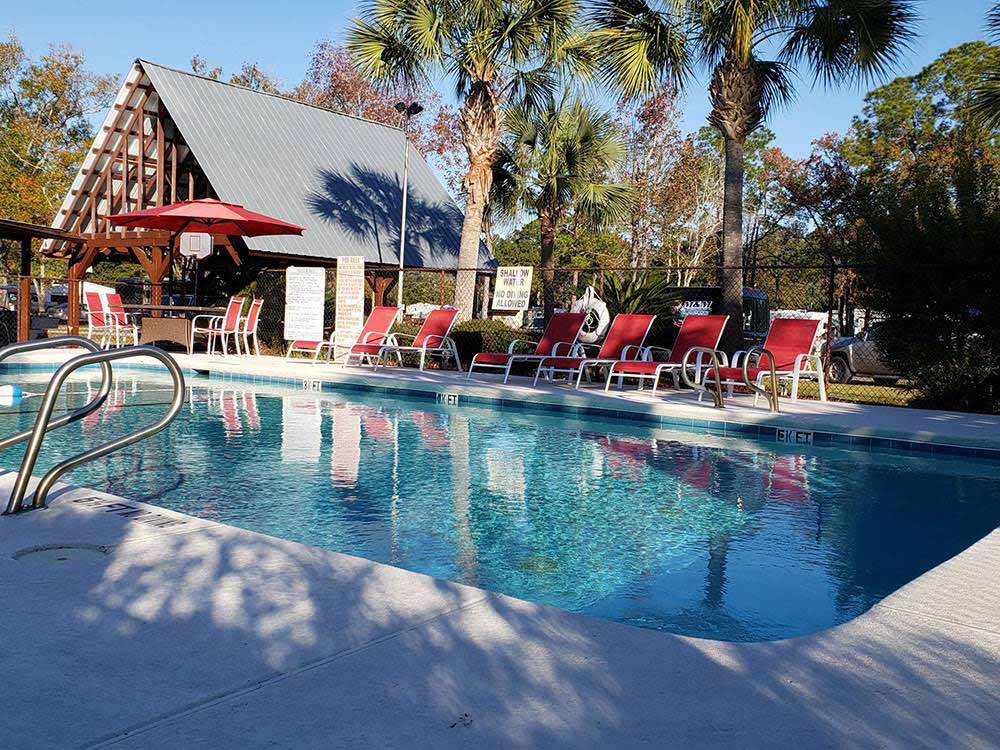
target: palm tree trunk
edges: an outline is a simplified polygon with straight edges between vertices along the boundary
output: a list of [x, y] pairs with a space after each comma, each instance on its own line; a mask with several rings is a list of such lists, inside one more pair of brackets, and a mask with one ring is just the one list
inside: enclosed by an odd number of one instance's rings
[[547, 322], [555, 311], [554, 258], [554, 254], [557, 230], [557, 222], [551, 214], [544, 212], [540, 214], [540, 258], [542, 270], [544, 315]]
[[455, 289], [454, 306], [459, 312], [458, 321], [472, 318], [477, 271], [473, 270], [478, 267], [482, 228], [488, 193], [488, 189], [481, 178], [477, 179], [477, 165], [472, 165], [466, 180], [467, 190], [465, 211], [459, 251], [457, 276]]
[[470, 166], [465, 176], [466, 204], [458, 258], [458, 271], [456, 279], [454, 305], [458, 312], [458, 321], [472, 318], [481, 236], [484, 216], [492, 183], [492, 169], [502, 130], [501, 103], [489, 81], [476, 81], [463, 104], [459, 120], [459, 127]]
[[730, 316], [724, 346], [731, 351], [743, 347], [743, 201], [744, 171], [744, 144], [742, 140], [725, 136], [724, 198], [723, 203], [722, 272], [721, 276], [722, 286], [723, 311]]

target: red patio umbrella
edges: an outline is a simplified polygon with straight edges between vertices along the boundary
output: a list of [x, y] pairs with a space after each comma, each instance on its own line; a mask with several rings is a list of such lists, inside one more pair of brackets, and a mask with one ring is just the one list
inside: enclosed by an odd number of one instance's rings
[[200, 232], [213, 234], [251, 236], [278, 235], [301, 235], [305, 228], [249, 210], [240, 205], [207, 198], [176, 203], [161, 207], [108, 216], [110, 223], [120, 226], [165, 230], [177, 234], [183, 232]]
[[[165, 230], [170, 232], [171, 256], [175, 237], [184, 232], [199, 232], [220, 235], [256, 236], [273, 235], [301, 235], [305, 228], [245, 208], [241, 205], [207, 198], [181, 202], [155, 208], [108, 216], [109, 222], [119, 226]], [[195, 273], [194, 300], [198, 300], [198, 274]]]

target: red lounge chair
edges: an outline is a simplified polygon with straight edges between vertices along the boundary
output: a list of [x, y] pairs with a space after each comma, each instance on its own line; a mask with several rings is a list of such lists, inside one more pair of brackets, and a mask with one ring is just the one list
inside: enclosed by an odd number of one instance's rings
[[[443, 364], [453, 356], [458, 370], [461, 372], [462, 368], [455, 342], [449, 336], [458, 314], [458, 309], [439, 309], [431, 312], [424, 321], [416, 335], [394, 333], [389, 336], [386, 342], [381, 348], [375, 363], [375, 369], [384, 364], [390, 353], [395, 353], [401, 367], [403, 352], [419, 353], [419, 370], [423, 372], [427, 356], [440, 356]], [[411, 339], [410, 345], [400, 345], [399, 339]]]
[[118, 335], [115, 320], [111, 314], [105, 310], [105, 303], [101, 294], [94, 292], [85, 292], [85, 297], [87, 308], [88, 329], [87, 337], [96, 340], [103, 349], [109, 346], [112, 339], [117, 342]]
[[[727, 386], [727, 395], [731, 396], [734, 386], [744, 386], [754, 391], [754, 405], [758, 405], [759, 395], [764, 395], [768, 400], [772, 410], [777, 410], [777, 382], [771, 392], [763, 390], [762, 381], [772, 375], [772, 363], [775, 380], [791, 380], [791, 401], [797, 400], [799, 382], [804, 377], [817, 379], [820, 401], [826, 401], [826, 393], [820, 349], [824, 321], [804, 318], [776, 318], [772, 323], [764, 344], [733, 355], [731, 366], [723, 366], [718, 369], [721, 382]], [[711, 369], [707, 374], [708, 380], [716, 376]]]
[[[352, 344], [345, 357], [344, 364], [348, 364], [352, 358], [358, 357], [360, 362], [366, 360], [370, 364], [374, 363], [383, 344], [388, 342], [389, 333], [400, 312], [400, 308], [392, 306], [378, 306], [372, 310], [354, 344]], [[326, 341], [311, 341], [297, 340], [291, 342], [285, 357], [289, 360], [294, 352], [312, 354], [314, 362], [318, 362], [321, 354], [325, 349], [336, 362], [337, 332], [333, 330]], [[347, 348], [341, 344], [341, 349]]]
[[129, 314], [125, 311], [122, 300], [119, 294], [115, 293], [110, 293], [106, 296], [109, 313], [109, 317], [116, 327], [116, 347], [121, 345], [120, 338], [124, 335], [131, 335], [133, 345], [137, 345], [139, 336], [139, 327], [130, 320]]
[[561, 312], [553, 314], [532, 354], [517, 354], [515, 351], [519, 344], [531, 343], [525, 340], [516, 340], [510, 343], [507, 353], [496, 353], [482, 352], [474, 355], [467, 375], [470, 379], [475, 367], [498, 369], [504, 370], [504, 383], [508, 383], [511, 367], [517, 362], [538, 362], [547, 357], [560, 356], [560, 349], [564, 347], [566, 355], [571, 355], [586, 317], [586, 313]]
[[[617, 377], [620, 388], [625, 377], [638, 379], [640, 386], [647, 380], [652, 380], [652, 394], [656, 393], [662, 373], [669, 373], [672, 377], [674, 387], [678, 388], [680, 384], [680, 370], [689, 351], [693, 349], [702, 350], [716, 350], [728, 320], [728, 315], [688, 315], [684, 319], [672, 348], [668, 350], [655, 347], [647, 347], [646, 351], [651, 355], [653, 351], [665, 351], [668, 357], [663, 361], [620, 361], [613, 364], [609, 370], [605, 391], [610, 389], [612, 378]], [[701, 372], [708, 367], [703, 361], [703, 353], [699, 351], [693, 365], [688, 365], [694, 369], [695, 382], [701, 382]], [[729, 363], [724, 353], [716, 352], [720, 362]]]
[[[244, 353], [260, 356], [260, 352], [257, 334], [257, 330], [259, 322], [260, 312], [264, 302], [264, 298], [254, 298], [250, 305], [247, 316], [241, 318], [238, 324], [238, 333], [242, 338], [244, 346]], [[254, 346], [251, 348], [251, 340]]]
[[[557, 373], [566, 373], [568, 382], [575, 375], [575, 388], [579, 388], [584, 376], [588, 372], [588, 368], [601, 365], [614, 365], [621, 361], [639, 360], [643, 352], [643, 345], [656, 316], [645, 314], [617, 314], [614, 319], [603, 343], [594, 357], [579, 356], [565, 357], [549, 357], [541, 359], [532, 385], [537, 385], [539, 376], [544, 375], [547, 380], [552, 381]], [[576, 348], [577, 352], [586, 355], [586, 345], [578, 344]]]
[[[189, 354], [193, 354], [195, 335], [204, 333], [207, 337], [206, 348], [206, 354], [214, 354], [216, 339], [221, 340], [223, 357], [227, 355], [228, 343], [232, 336], [237, 355], [241, 355], [238, 331], [240, 317], [245, 298], [238, 296], [232, 296], [229, 301], [225, 315], [221, 316], [205, 315], [199, 315], [192, 319], [189, 346]], [[205, 321], [199, 326], [198, 320]]]

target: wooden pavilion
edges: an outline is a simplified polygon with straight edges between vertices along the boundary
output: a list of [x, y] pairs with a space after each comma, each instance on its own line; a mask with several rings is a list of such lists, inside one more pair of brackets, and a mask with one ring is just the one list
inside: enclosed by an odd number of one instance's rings
[[[68, 260], [70, 331], [77, 331], [80, 319], [80, 283], [94, 263], [110, 258], [138, 261], [149, 278], [153, 305], [162, 303], [164, 282], [172, 268], [171, 237], [166, 231], [122, 231], [108, 224], [107, 216], [206, 196], [228, 201], [307, 227], [303, 237], [250, 238], [214, 236], [214, 255], [235, 274], [253, 268], [334, 263], [340, 255], [362, 255], [370, 269], [398, 267], [399, 221], [402, 198], [403, 132], [398, 129], [137, 59], [132, 66], [50, 228], [10, 227], [8, 236], [42, 238], [41, 253]], [[410, 150], [406, 268], [456, 269], [462, 214], [424, 159]], [[379, 298], [394, 284], [394, 275], [384, 274], [371, 282]], [[490, 261], [484, 250], [481, 266]]]

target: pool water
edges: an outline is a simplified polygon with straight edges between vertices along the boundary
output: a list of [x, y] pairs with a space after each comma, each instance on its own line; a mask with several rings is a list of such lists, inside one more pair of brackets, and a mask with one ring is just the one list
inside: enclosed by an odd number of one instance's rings
[[[852, 619], [910, 580], [968, 547], [1000, 524], [1000, 466], [987, 460], [792, 447], [589, 419], [579, 420], [526, 412], [439, 406], [429, 401], [343, 393], [293, 391], [190, 378], [190, 401], [167, 432], [65, 476], [65, 480], [198, 516], [586, 614], [673, 633], [731, 641], [764, 641], [806, 634]], [[166, 380], [144, 373], [119, 376], [108, 404], [85, 421], [50, 434], [35, 474], [73, 453], [158, 417], [169, 398]], [[30, 426], [39, 398], [0, 411], [0, 435]], [[3, 379], [35, 392], [43, 390], [45, 375], [6, 374]], [[98, 383], [75, 379], [70, 399], [75, 405]], [[19, 466], [21, 447], [0, 456], [5, 469]]]

